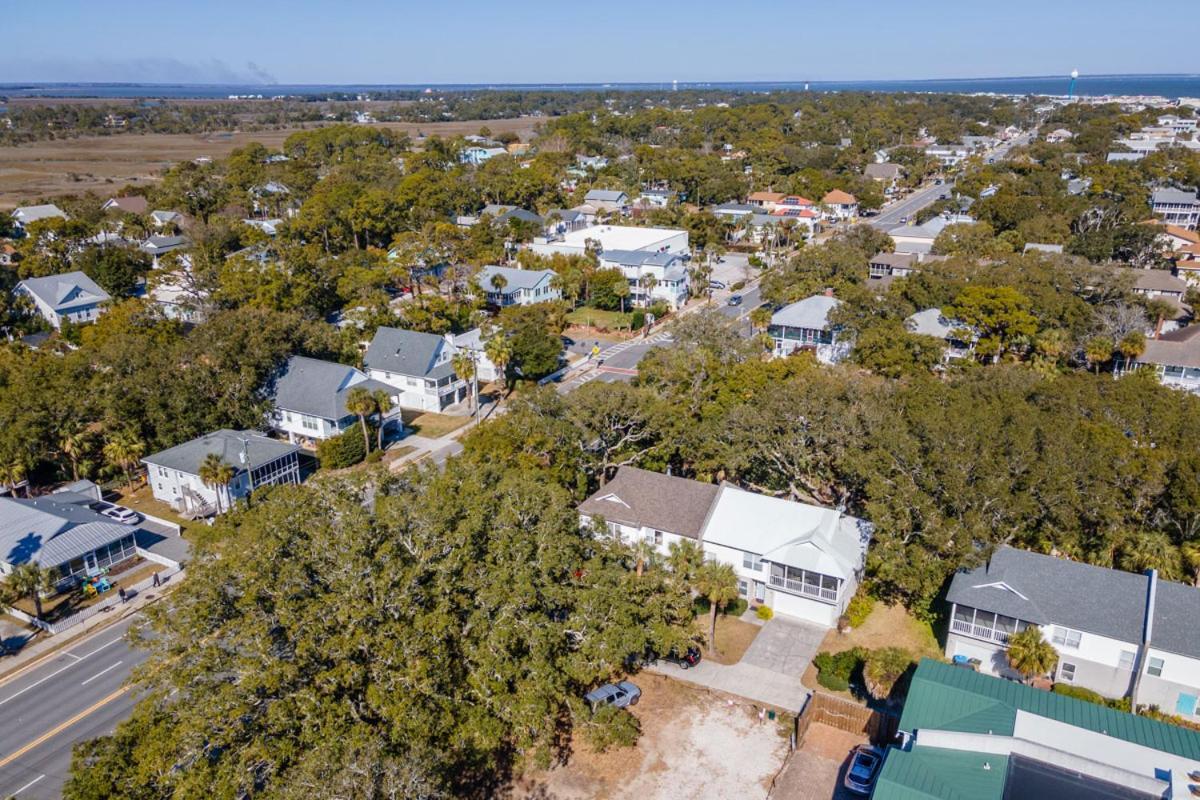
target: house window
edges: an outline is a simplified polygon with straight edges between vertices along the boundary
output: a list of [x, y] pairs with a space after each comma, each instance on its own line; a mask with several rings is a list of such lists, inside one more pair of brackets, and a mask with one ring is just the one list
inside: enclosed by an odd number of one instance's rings
[[1074, 682], [1076, 668], [1074, 664], [1066, 662], [1062, 662], [1060, 666], [1060, 679], [1069, 683]]
[[1133, 671], [1136, 655], [1133, 651], [1121, 651], [1118, 665], [1120, 669]]
[[1080, 645], [1081, 635], [1079, 631], [1055, 626], [1051, 641], [1056, 645], [1072, 649], [1078, 649]]
[[1177, 700], [1176, 711], [1177, 714], [1191, 716], [1196, 714], [1197, 696], [1193, 694], [1180, 693]]
[[753, 571], [761, 571], [762, 568], [761, 557], [757, 555], [747, 552], [743, 552], [743, 567]]
[[1160, 677], [1162, 674], [1164, 666], [1164, 660], [1160, 658], [1150, 658], [1147, 671], [1147, 674], [1156, 677]]
[[659, 530], [653, 530], [653, 543], [656, 545], [662, 545], [664, 537], [663, 532]]
[[738, 591], [739, 595], [744, 597], [748, 595], [748, 582], [743, 579], [738, 579]]

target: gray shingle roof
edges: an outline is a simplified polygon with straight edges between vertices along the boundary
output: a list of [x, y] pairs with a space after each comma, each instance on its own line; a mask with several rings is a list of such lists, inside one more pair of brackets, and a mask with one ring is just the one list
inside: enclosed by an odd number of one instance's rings
[[743, 203], [729, 202], [714, 207], [713, 212], [718, 213], [755, 214], [761, 210], [762, 207]]
[[114, 522], [84, 506], [43, 497], [31, 499], [0, 498], [0, 560], [15, 565], [34, 562], [46, 567], [54, 567], [133, 534], [134, 527]]
[[664, 252], [617, 250], [605, 250], [600, 255], [600, 261], [616, 263], [622, 266], [638, 267], [643, 266], [670, 266], [673, 262], [682, 260], [680, 255], [676, 253]]
[[174, 236], [150, 236], [139, 248], [144, 252], [152, 254], [162, 254], [189, 246], [190, 242], [186, 237], [179, 235]]
[[[181, 471], [193, 475], [198, 475], [201, 465], [208, 454], [214, 453], [239, 472], [246, 468], [255, 469], [299, 450], [299, 446], [250, 432], [221, 429], [144, 458], [144, 463]], [[244, 450], [246, 457], [245, 463], [241, 458]]]
[[585, 202], [601, 202], [614, 203], [619, 202], [626, 197], [624, 192], [617, 190], [608, 190], [594, 189], [587, 192], [585, 196]]
[[824, 295], [815, 295], [787, 306], [774, 313], [771, 319], [771, 325], [779, 325], [797, 328], [824, 330], [829, 327], [828, 314], [842, 302], [835, 298]]
[[614, 478], [579, 506], [580, 513], [590, 516], [602, 516], [605, 520], [633, 526], [654, 528], [698, 540], [710, 509], [717, 495], [719, 486], [626, 466], [619, 469]]
[[882, 265], [892, 267], [910, 268], [917, 263], [917, 259], [915, 255], [910, 253], [891, 253], [879, 252], [870, 259], [870, 264], [875, 265]]
[[1200, 368], [1200, 325], [1190, 325], [1161, 336], [1157, 339], [1147, 339], [1143, 353], [1137, 359], [1137, 363], [1165, 366]]
[[880, 180], [891, 180], [899, 176], [902, 170], [899, 165], [891, 163], [874, 163], [866, 166], [864, 170], [864, 176]]
[[435, 377], [433, 373], [440, 353], [446, 342], [442, 337], [432, 334], [388, 327], [379, 327], [364, 357], [364, 364], [367, 368], [416, 377]]
[[551, 270], [530, 270], [492, 265], [486, 265], [476, 275], [476, 283], [486, 291], [491, 292], [495, 290], [492, 284], [493, 275], [501, 275], [505, 280], [504, 293], [510, 293], [521, 289], [532, 290], [554, 278], [556, 274]]
[[1174, 204], [1194, 204], [1198, 202], [1197, 193], [1194, 191], [1187, 191], [1171, 188], [1156, 189], [1152, 194], [1152, 202], [1155, 204], [1165, 203]]
[[939, 308], [930, 308], [918, 312], [908, 317], [905, 321], [906, 329], [915, 334], [929, 336], [941, 339], [949, 339], [953, 331], [961, 326], [946, 318]]
[[286, 364], [282, 373], [276, 380], [273, 389], [273, 399], [277, 408], [337, 421], [351, 414], [346, 408], [346, 399], [351, 389], [356, 387], [371, 391], [382, 389], [391, 393], [395, 390], [379, 382], [366, 378], [365, 374], [353, 367], [337, 363], [293, 355]]
[[58, 275], [27, 279], [21, 282], [26, 289], [56, 311], [64, 311], [74, 308], [108, 301], [111, 297], [83, 272], [75, 271]]
[[[1149, 583], [1148, 576], [1081, 563], [1004, 546], [997, 549], [987, 565], [954, 575], [947, 597], [948, 601], [1002, 614], [1040, 624], [1052, 623], [1130, 643], [1140, 643], [1143, 634]], [[1192, 633], [1196, 619], [1200, 619], [1200, 589], [1160, 579], [1158, 586], [1152, 644], [1165, 650], [1193, 657], [1200, 657], [1200, 641]]]
[[480, 216], [487, 214], [496, 222], [504, 223], [513, 218], [538, 224], [542, 224], [542, 218], [534, 212], [521, 208], [509, 205], [501, 205], [494, 204], [485, 206], [480, 213]]
[[21, 224], [26, 225], [39, 220], [57, 217], [67, 219], [66, 213], [53, 204], [44, 204], [17, 208], [12, 213], [13, 218], [19, 220]]

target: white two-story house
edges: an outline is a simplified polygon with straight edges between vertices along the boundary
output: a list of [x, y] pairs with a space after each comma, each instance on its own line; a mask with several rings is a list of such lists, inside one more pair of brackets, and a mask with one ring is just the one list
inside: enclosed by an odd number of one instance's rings
[[[190, 518], [206, 516], [229, 510], [237, 499], [246, 497], [256, 488], [267, 485], [284, 484], [298, 484], [300, 480], [298, 446], [266, 437], [252, 432], [221, 429], [141, 459], [147, 468], [147, 478], [155, 498], [168, 504], [179, 513]], [[201, 476], [202, 466], [210, 454], [214, 454], [225, 464], [233, 468], [233, 476], [227, 484], [220, 486], [207, 485]]]
[[17, 284], [15, 292], [30, 299], [38, 313], [55, 329], [59, 329], [64, 321], [78, 324], [94, 322], [104, 311], [104, 305], [112, 298], [81, 270], [62, 274], [24, 280]]
[[839, 511], [749, 492], [726, 483], [720, 486], [623, 466], [611, 481], [585, 501], [579, 509], [584, 524], [602, 518], [610, 532], [629, 544], [648, 539], [659, 553], [667, 554], [672, 544], [686, 539], [698, 543], [708, 559], [731, 565], [738, 577], [739, 593], [752, 603], [768, 605], [774, 612], [829, 627], [836, 626], [861, 578], [871, 534], [870, 524]]
[[465, 399], [469, 390], [467, 383], [456, 375], [452, 361], [458, 350], [452, 335], [440, 336], [433, 334], [381, 326], [377, 331], [364, 356], [364, 368], [368, 377], [391, 387], [397, 405], [402, 408], [438, 412]]
[[1163, 385], [1194, 392], [1200, 392], [1200, 325], [1188, 325], [1157, 337], [1147, 339], [1142, 353], [1130, 361], [1118, 359], [1115, 371], [1120, 374], [1143, 368], [1155, 371]]
[[1196, 620], [1200, 619], [1200, 589], [1160, 579], [1155, 572], [1135, 574], [1002, 546], [995, 551], [986, 565], [954, 575], [947, 597], [951, 614], [945, 653], [948, 658], [976, 664], [979, 671], [1010, 678], [1021, 677], [1010, 666], [1005, 652], [1010, 635], [1031, 626], [1038, 627], [1060, 655], [1052, 677], [1061, 682], [1080, 686], [1113, 698], [1132, 696], [1135, 705], [1155, 705], [1166, 712], [1200, 723], [1200, 638], [1195, 635]]
[[372, 379], [356, 368], [342, 364], [299, 356], [294, 356], [289, 359], [271, 387], [273, 406], [269, 421], [274, 430], [287, 434], [289, 442], [311, 443], [333, 437], [354, 426], [359, 418], [345, 407], [352, 388], [360, 388], [370, 392], [381, 390], [392, 393], [392, 387]]
[[1186, 191], [1173, 188], [1162, 188], [1154, 191], [1151, 196], [1152, 213], [1166, 224], [1173, 225], [1189, 230], [1195, 230], [1200, 222], [1200, 199], [1195, 191]]
[[488, 304], [502, 308], [513, 305], [527, 305], [540, 302], [558, 300], [562, 298], [561, 289], [553, 284], [557, 274], [550, 269], [536, 270], [489, 265], [482, 267], [475, 277], [475, 283], [484, 294]]
[[689, 290], [689, 280], [685, 259], [681, 253], [647, 251], [643, 250], [606, 250], [599, 255], [600, 267], [620, 270], [628, 281], [631, 301], [636, 306], [649, 306], [659, 301], [664, 302], [673, 309], [677, 309], [686, 303]]
[[838, 363], [848, 356], [851, 348], [850, 342], [843, 338], [837, 328], [829, 319], [829, 313], [840, 305], [840, 301], [828, 294], [815, 295], [784, 307], [772, 315], [768, 329], [768, 334], [774, 342], [773, 352], [776, 357], [783, 357], [802, 349], [812, 350], [820, 363], [831, 364]]

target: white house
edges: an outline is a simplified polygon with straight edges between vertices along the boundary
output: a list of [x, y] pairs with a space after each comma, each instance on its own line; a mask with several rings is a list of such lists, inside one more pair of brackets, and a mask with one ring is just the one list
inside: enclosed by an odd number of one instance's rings
[[15, 292], [29, 298], [33, 303], [37, 312], [55, 329], [59, 329], [64, 321], [78, 324], [94, 322], [104, 311], [104, 305], [111, 297], [83, 272], [75, 271], [62, 274], [24, 280], [17, 284]]
[[364, 368], [368, 377], [392, 387], [396, 404], [402, 408], [438, 412], [467, 398], [469, 386], [456, 374], [451, 360], [458, 351], [452, 335], [439, 336], [432, 334], [387, 327], [379, 327], [364, 356]]
[[800, 349], [813, 350], [820, 363], [831, 364], [838, 363], [848, 356], [851, 348], [850, 342], [840, 338], [838, 329], [829, 320], [829, 313], [842, 303], [827, 292], [822, 295], [815, 295], [784, 307], [773, 314], [768, 329], [768, 334], [774, 342], [773, 354], [777, 357], [787, 356]]
[[178, 212], [167, 210], [154, 210], [149, 215], [152, 223], [156, 228], [161, 229], [169, 225], [177, 226], [181, 226], [185, 223], [185, 219], [184, 215]]
[[508, 154], [507, 148], [501, 147], [485, 147], [476, 145], [472, 145], [462, 150], [459, 157], [461, 162], [478, 166], [494, 157]]
[[919, 270], [919, 264], [930, 263], [946, 260], [947, 256], [942, 256], [914, 253], [894, 252], [896, 253], [880, 252], [873, 255], [869, 262], [869, 277], [875, 279], [894, 277], [906, 277]]
[[481, 268], [474, 278], [475, 283], [484, 294], [488, 303], [498, 307], [504, 307], [514, 305], [524, 305], [562, 299], [561, 289], [553, 285], [556, 274], [550, 269], [538, 270], [489, 265]]
[[1200, 723], [1200, 639], [1194, 635], [1195, 622], [1200, 618], [1200, 588], [1160, 579], [1155, 571], [1140, 575], [1001, 546], [984, 566], [955, 574], [947, 596], [951, 614], [945, 653], [950, 658], [973, 661], [981, 672], [1006, 677], [1018, 677], [1007, 662], [1006, 649], [1010, 635], [1028, 627], [1038, 627], [1060, 655], [1053, 676], [1059, 681], [1081, 686], [1113, 698], [1131, 696], [1136, 705], [1152, 705]]
[[1196, 117], [1179, 117], [1175, 115], [1168, 115], [1157, 118], [1157, 124], [1170, 130], [1176, 134], [1187, 134], [1196, 132], [1199, 121]]
[[189, 286], [190, 281], [185, 271], [178, 270], [167, 273], [159, 273], [152, 278], [148, 296], [149, 300], [160, 308], [167, 318], [187, 323], [200, 323], [206, 319], [209, 300], [207, 293]]
[[115, 521], [94, 511], [85, 503], [73, 503], [52, 495], [33, 499], [0, 497], [0, 576], [8, 574], [17, 566], [31, 563], [56, 570], [59, 576], [59, 585], [65, 587], [87, 576], [98, 574], [101, 569], [126, 561], [136, 556], [135, 528]]
[[883, 185], [885, 195], [890, 195], [894, 193], [903, 174], [903, 168], [898, 164], [883, 162], [866, 165], [864, 169], [864, 176], [877, 181]]
[[68, 219], [67, 214], [55, 205], [51, 204], [20, 207], [11, 212], [11, 217], [21, 229], [34, 222], [45, 219], [55, 218]]
[[486, 343], [481, 328], [475, 328], [465, 332], [451, 337], [451, 342], [458, 352], [470, 355], [475, 363], [475, 378], [482, 382], [489, 382], [495, 380], [500, 376], [495, 364], [487, 356], [485, 350]]
[[287, 362], [271, 388], [273, 407], [269, 420], [273, 429], [286, 434], [290, 443], [316, 442], [336, 436], [357, 424], [358, 417], [346, 408], [346, 402], [352, 389], [360, 388], [369, 392], [384, 390], [391, 394], [392, 387], [371, 379], [362, 371], [347, 365], [294, 355]]
[[590, 242], [602, 252], [611, 250], [626, 251], [634, 250], [685, 254], [689, 252], [689, 236], [686, 230], [662, 228], [607, 225], [596, 225], [568, 231], [553, 238], [536, 238], [527, 248], [536, 254], [549, 256], [559, 252], [568, 255], [586, 255]]
[[619, 269], [625, 275], [630, 287], [630, 297], [633, 304], [645, 307], [660, 301], [667, 303], [674, 310], [686, 304], [689, 288], [689, 278], [683, 254], [640, 250], [605, 250], [598, 256], [601, 268]]
[[[266, 437], [252, 432], [221, 429], [168, 449], [143, 458], [153, 495], [157, 499], [168, 504], [179, 513], [190, 518], [206, 516], [229, 509], [236, 500], [246, 497], [257, 487], [278, 484], [296, 484], [300, 482], [298, 446]], [[223, 463], [233, 468], [234, 475], [227, 484], [219, 487], [206, 485], [200, 475], [202, 465], [210, 454], [216, 455]]]
[[908, 224], [895, 227], [888, 231], [889, 236], [894, 240], [896, 252], [926, 254], [930, 253], [935, 240], [945, 227], [952, 224], [972, 224], [976, 220], [965, 213], [954, 215], [939, 215], [920, 225]]
[[242, 220], [243, 224], [256, 229], [269, 236], [274, 237], [285, 221], [279, 218], [263, 219], [256, 219], [250, 218]]
[[918, 312], [905, 319], [905, 326], [908, 332], [937, 339], [944, 344], [943, 361], [949, 361], [969, 356], [973, 350], [973, 342], [963, 340], [965, 327], [957, 321], [946, 318], [940, 308], [930, 308]]
[[944, 166], [949, 167], [956, 166], [971, 155], [971, 149], [965, 145], [933, 145], [925, 149], [925, 155], [936, 159]]
[[[190, 246], [190, 241], [183, 235], [160, 236], [156, 235], [150, 237], [140, 245], [139, 249], [151, 257], [153, 269], [158, 269], [163, 265], [162, 259], [169, 253], [184, 250]], [[185, 259], [184, 264], [189, 263]]]
[[659, 553], [667, 554], [671, 544], [687, 539], [698, 543], [709, 560], [731, 565], [738, 576], [739, 593], [753, 603], [769, 606], [774, 612], [829, 627], [836, 625], [860, 581], [871, 536], [870, 524], [839, 511], [749, 492], [728, 484], [719, 486], [622, 466], [612, 480], [584, 502], [579, 509], [584, 523], [602, 517], [611, 533], [630, 543], [648, 539]]
[[592, 189], [587, 192], [584, 199], [584, 203], [598, 210], [617, 212], [624, 212], [630, 205], [630, 200], [625, 192], [617, 190]]
[[859, 212], [859, 205], [855, 196], [839, 189], [835, 189], [826, 194], [822, 199], [822, 204], [831, 218], [837, 220], [847, 220], [857, 217]]
[[1186, 191], [1170, 188], [1156, 189], [1151, 196], [1152, 213], [1166, 224], [1180, 227], [1189, 230], [1195, 230], [1200, 219], [1200, 201], [1195, 191]]
[[1145, 368], [1154, 370], [1163, 385], [1200, 393], [1200, 325], [1190, 325], [1153, 338], [1147, 339], [1142, 353], [1130, 362], [1118, 361], [1116, 368], [1117, 375], [1137, 369]]

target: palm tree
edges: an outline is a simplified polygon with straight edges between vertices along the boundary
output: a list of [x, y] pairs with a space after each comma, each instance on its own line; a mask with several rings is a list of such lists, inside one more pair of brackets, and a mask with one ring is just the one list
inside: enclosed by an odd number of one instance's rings
[[676, 579], [681, 583], [691, 587], [697, 571], [704, 564], [704, 555], [702, 549], [695, 543], [689, 540], [681, 540], [670, 544], [667, 559], [667, 563]]
[[375, 411], [376, 405], [374, 399], [369, 391], [361, 387], [353, 387], [348, 393], [345, 403], [347, 410], [358, 416], [364, 439], [364, 454], [370, 453], [368, 425], [367, 427], [366, 417]]
[[1112, 354], [1114, 348], [1112, 340], [1102, 336], [1089, 339], [1084, 346], [1084, 357], [1088, 364], [1092, 366], [1094, 373], [1098, 374], [1100, 365], [1108, 361]]
[[370, 393], [379, 415], [379, 426], [377, 432], [377, 449], [383, 450], [383, 438], [385, 423], [384, 417], [393, 407], [392, 397], [389, 392], [383, 389], [377, 389]]
[[1118, 341], [1116, 348], [1127, 364], [1131, 364], [1135, 360], [1144, 353], [1146, 344], [1145, 335], [1140, 331], [1136, 330], [1128, 333]]
[[41, 618], [43, 614], [41, 595], [53, 591], [58, 579], [58, 572], [52, 568], [44, 568], [33, 562], [16, 565], [5, 581], [8, 592], [13, 598], [28, 597], [33, 601], [37, 617]]
[[760, 333], [765, 332], [769, 326], [772, 315], [770, 307], [766, 306], [762, 306], [752, 310], [749, 316], [751, 324], [756, 331]]
[[497, 299], [497, 305], [503, 305], [503, 291], [508, 282], [504, 275], [495, 272], [490, 279], [490, 284], [494, 292], [501, 296]]
[[131, 431], [126, 430], [117, 434], [104, 445], [103, 450], [104, 456], [124, 471], [127, 477], [128, 487], [132, 492], [134, 480], [134, 470], [145, 449], [145, 444]]
[[632, 548], [633, 555], [636, 560], [636, 575], [640, 578], [644, 573], [645, 567], [653, 562], [656, 552], [655, 546], [651, 540], [643, 538], [635, 542]]
[[1039, 628], [1031, 626], [1011, 636], [1008, 643], [1007, 658], [1010, 666], [1025, 678], [1048, 674], [1054, 667], [1058, 659], [1058, 654], [1054, 647], [1044, 639]]
[[233, 466], [223, 461], [217, 453], [209, 453], [202, 462], [199, 472], [199, 476], [204, 484], [214, 490], [217, 500], [217, 509], [218, 515], [222, 510], [221, 498], [223, 489], [227, 491], [228, 484], [236, 474], [236, 471]]
[[477, 407], [476, 395], [478, 384], [476, 377], [476, 366], [473, 354], [467, 351], [462, 351], [452, 356], [452, 366], [457, 376], [467, 382], [470, 388], [470, 411], [473, 416]]
[[86, 431], [80, 430], [73, 433], [64, 434], [59, 441], [59, 448], [63, 455], [67, 457], [69, 461], [73, 480], [79, 480], [79, 460], [85, 449], [86, 439]]
[[715, 653], [715, 632], [717, 613], [729, 602], [738, 598], [738, 581], [736, 573], [731, 565], [707, 560], [695, 573], [695, 590], [709, 601], [710, 611], [710, 632], [708, 643], [710, 655]]
[[644, 305], [649, 307], [652, 293], [658, 282], [655, 276], [647, 273], [639, 277], [638, 282], [645, 291]]
[[[13, 497], [17, 497], [16, 488], [21, 482], [25, 480], [27, 472], [26, 468], [22, 462], [17, 459], [7, 464], [0, 464], [0, 484], [5, 486]], [[28, 486], [25, 493], [28, 497]]]
[[502, 390], [506, 388], [506, 370], [511, 357], [511, 346], [508, 340], [502, 332], [498, 331], [484, 342], [484, 352], [488, 359], [495, 365]]

